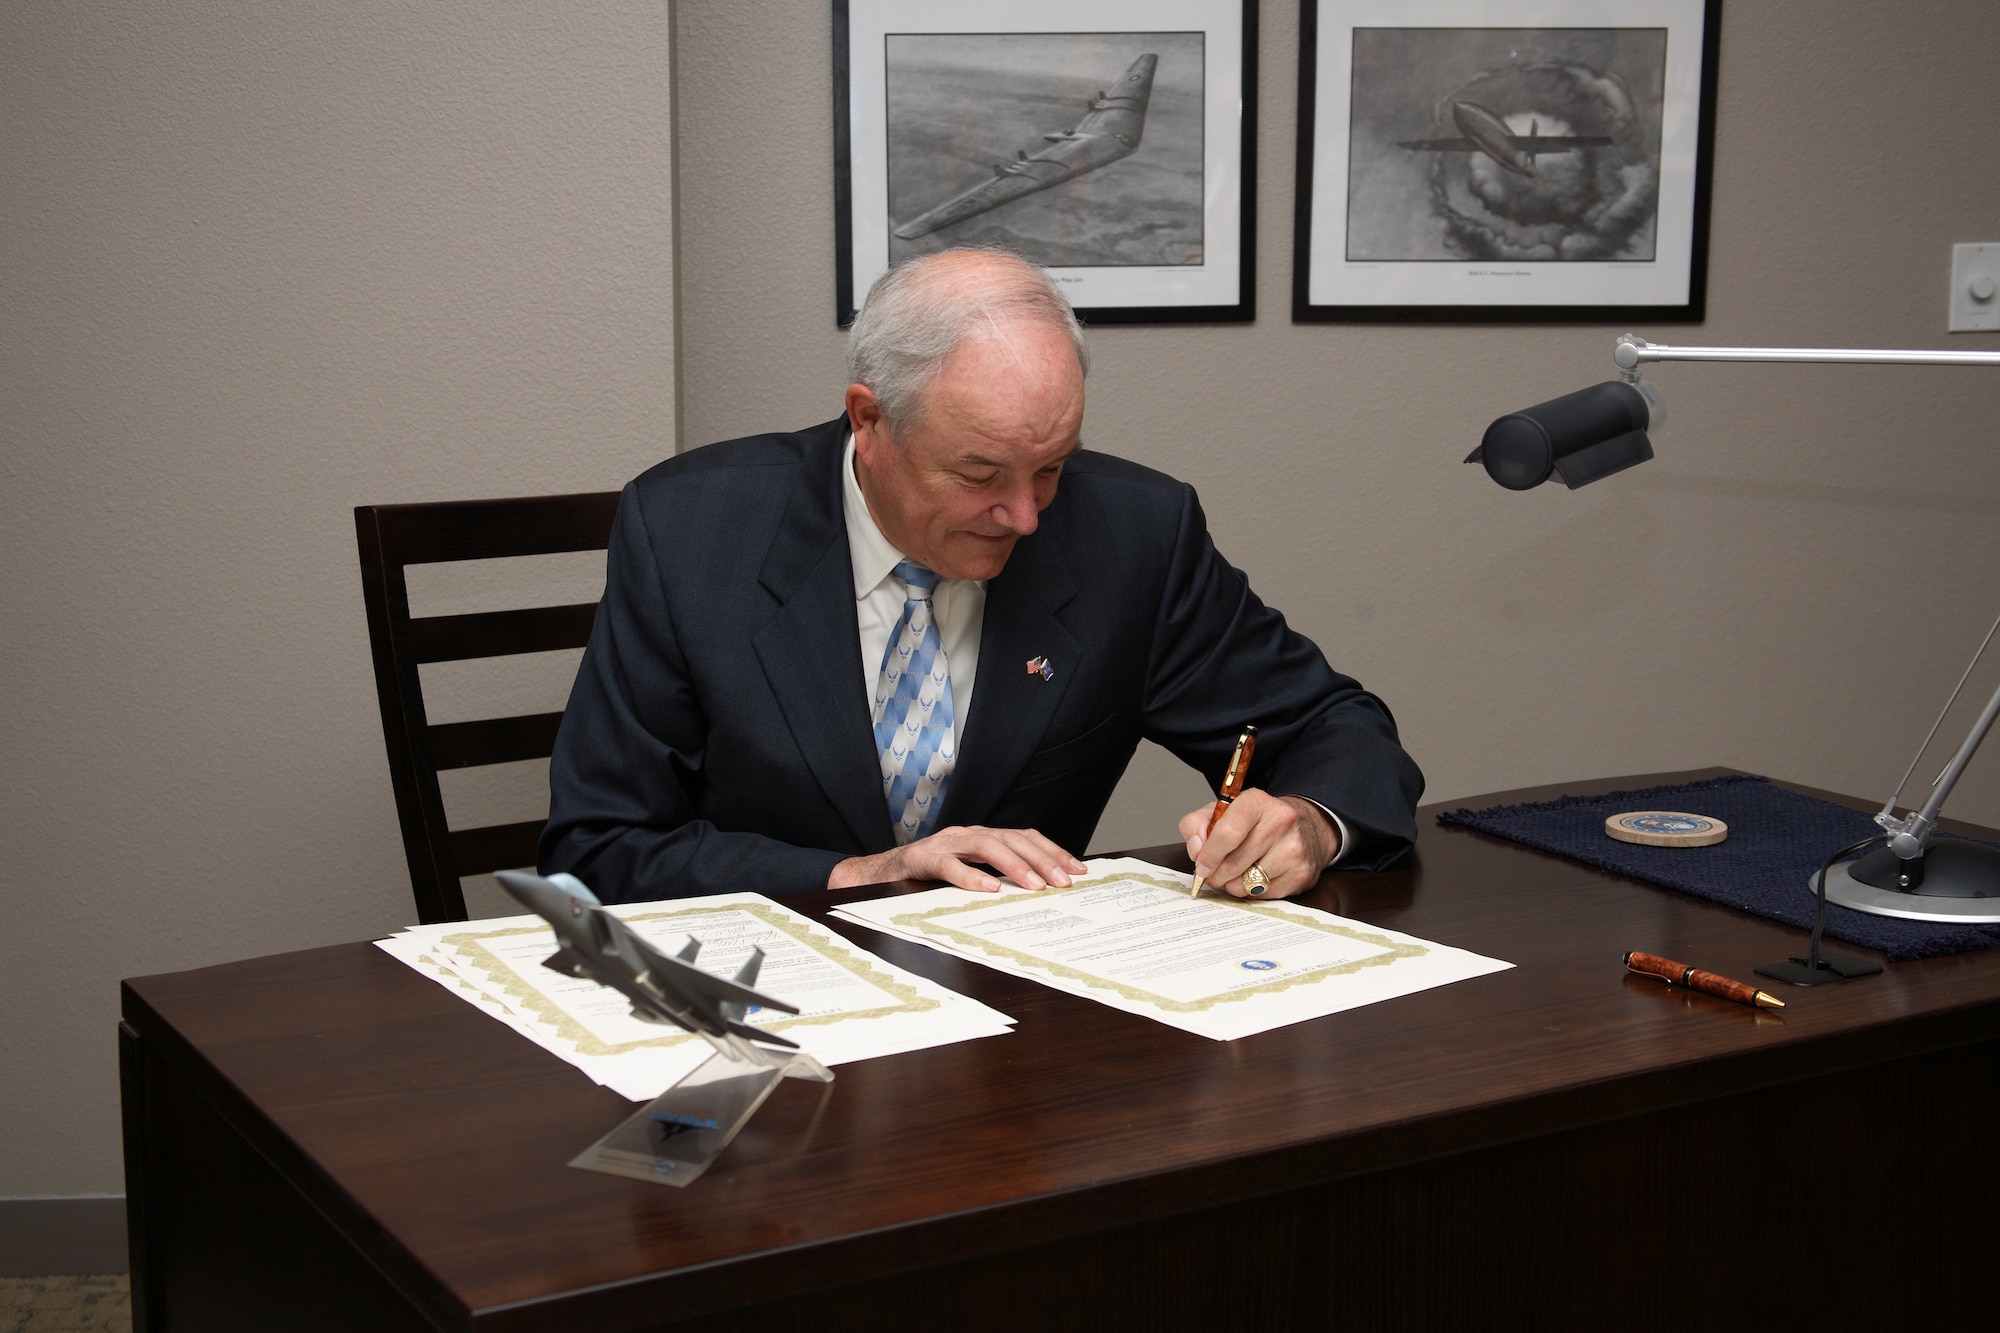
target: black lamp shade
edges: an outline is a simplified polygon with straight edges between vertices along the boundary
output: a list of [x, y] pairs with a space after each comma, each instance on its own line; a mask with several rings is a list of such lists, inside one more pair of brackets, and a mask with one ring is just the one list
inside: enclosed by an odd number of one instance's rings
[[1556, 471], [1571, 490], [1652, 458], [1653, 450], [1645, 431], [1650, 419], [1646, 399], [1634, 386], [1620, 381], [1608, 381], [1502, 417], [1489, 426], [1480, 445], [1465, 462], [1481, 462], [1492, 479], [1507, 489], [1524, 490], [1538, 486]]

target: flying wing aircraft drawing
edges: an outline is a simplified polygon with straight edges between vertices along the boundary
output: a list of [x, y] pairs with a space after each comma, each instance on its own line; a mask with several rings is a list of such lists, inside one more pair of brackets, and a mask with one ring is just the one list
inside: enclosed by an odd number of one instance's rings
[[751, 1004], [794, 1015], [799, 1009], [751, 989], [765, 955], [756, 948], [732, 980], [693, 966], [701, 946], [692, 936], [677, 957], [661, 953], [606, 910], [586, 886], [566, 873], [545, 878], [516, 871], [502, 871], [496, 876], [508, 893], [551, 924], [561, 945], [543, 965], [553, 970], [614, 988], [631, 1001], [633, 1016], [644, 1021], [675, 1025], [706, 1038], [719, 1052], [737, 1059], [768, 1065], [767, 1057], [748, 1044], [753, 1041], [797, 1050], [797, 1043], [741, 1022]]
[[1100, 90], [1083, 119], [1071, 130], [1045, 133], [1035, 151], [1019, 150], [1014, 160], [995, 164], [993, 177], [894, 229], [896, 237], [912, 240], [1032, 193], [1038, 192], [1132, 154], [1140, 146], [1158, 55], [1142, 53], [1110, 90]]
[[1603, 136], [1541, 136], [1536, 121], [1532, 119], [1528, 135], [1516, 135], [1497, 112], [1477, 102], [1453, 100], [1449, 104], [1453, 121], [1466, 137], [1398, 142], [1399, 147], [1416, 151], [1481, 152], [1507, 170], [1523, 176], [1535, 177], [1536, 157], [1543, 154], [1566, 153], [1589, 147], [1611, 146], [1613, 139]]

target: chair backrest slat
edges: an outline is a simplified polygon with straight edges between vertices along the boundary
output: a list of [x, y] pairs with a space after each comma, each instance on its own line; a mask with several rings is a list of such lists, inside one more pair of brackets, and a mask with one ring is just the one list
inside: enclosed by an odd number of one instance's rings
[[416, 618], [410, 616], [406, 565], [605, 550], [620, 497], [618, 491], [548, 497], [356, 507], [356, 530], [378, 696], [401, 830], [419, 918], [426, 923], [466, 918], [461, 877], [533, 864], [542, 820], [453, 831], [447, 825], [437, 771], [548, 757], [562, 717], [560, 712], [429, 725], [425, 708], [419, 664], [577, 648], [588, 644], [596, 603]]
[[558, 712], [432, 725], [427, 730], [432, 758], [438, 770], [463, 768], [543, 758], [550, 756], [563, 713]]
[[598, 603], [579, 604], [409, 619], [408, 643], [415, 662], [426, 663], [577, 648], [587, 645]]
[[451, 831], [449, 840], [454, 861], [461, 875], [489, 873], [496, 870], [532, 867], [536, 860], [536, 846], [546, 820], [533, 820], [515, 823]]
[[601, 492], [559, 496], [367, 506], [376, 515], [384, 553], [402, 565], [549, 554], [605, 548], [619, 492]]

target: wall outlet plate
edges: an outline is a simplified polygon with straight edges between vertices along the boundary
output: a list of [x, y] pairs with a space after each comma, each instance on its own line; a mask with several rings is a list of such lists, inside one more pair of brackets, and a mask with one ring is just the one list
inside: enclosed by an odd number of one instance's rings
[[2000, 243], [1954, 244], [1948, 325], [1948, 332], [2000, 331]]

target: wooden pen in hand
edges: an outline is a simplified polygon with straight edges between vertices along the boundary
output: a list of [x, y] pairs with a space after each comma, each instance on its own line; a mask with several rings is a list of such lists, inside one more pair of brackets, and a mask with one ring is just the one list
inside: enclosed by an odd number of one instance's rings
[[1635, 951], [1625, 954], [1624, 962], [1629, 971], [1657, 977], [1671, 984], [1683, 985], [1738, 1002], [1758, 1007], [1779, 1008], [1785, 1007], [1783, 1002], [1747, 984], [1654, 955]]
[[[1205, 840], [1213, 831], [1217, 823], [1242, 790], [1256, 742], [1256, 726], [1245, 726], [1237, 741], [1232, 757], [1204, 835]], [[1206, 877], [1197, 870], [1191, 889], [1192, 895], [1199, 896]]]

